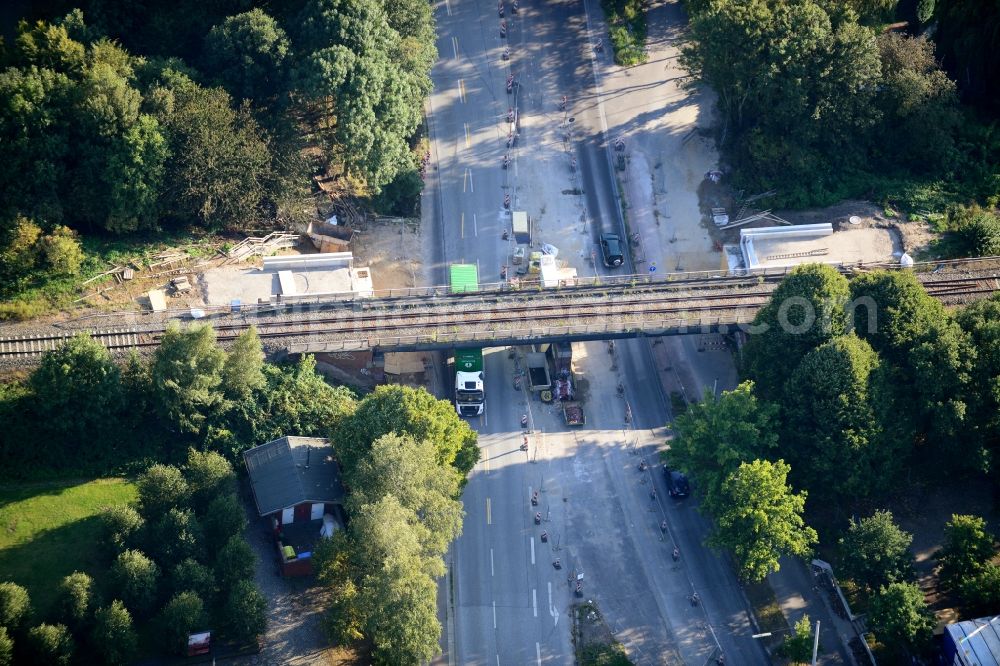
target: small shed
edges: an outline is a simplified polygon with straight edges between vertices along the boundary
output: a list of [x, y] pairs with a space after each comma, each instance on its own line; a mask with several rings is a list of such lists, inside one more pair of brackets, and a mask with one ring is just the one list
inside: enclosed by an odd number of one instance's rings
[[321, 438], [286, 436], [246, 451], [244, 456], [254, 497], [260, 517], [273, 517], [272, 524], [277, 532], [284, 525], [322, 519], [325, 513], [333, 513], [343, 501], [345, 494], [339, 466], [335, 459], [329, 440]]

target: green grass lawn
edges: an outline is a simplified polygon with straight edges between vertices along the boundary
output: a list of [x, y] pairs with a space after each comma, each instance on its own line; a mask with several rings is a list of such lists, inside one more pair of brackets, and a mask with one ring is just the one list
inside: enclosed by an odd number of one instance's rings
[[97, 546], [98, 513], [103, 506], [132, 502], [136, 496], [135, 486], [123, 479], [112, 478], [89, 481], [0, 484], [0, 580], [13, 581], [27, 588], [37, 617], [44, 617], [51, 605], [58, 585], [62, 578], [75, 570], [85, 571], [100, 580], [106, 567]]

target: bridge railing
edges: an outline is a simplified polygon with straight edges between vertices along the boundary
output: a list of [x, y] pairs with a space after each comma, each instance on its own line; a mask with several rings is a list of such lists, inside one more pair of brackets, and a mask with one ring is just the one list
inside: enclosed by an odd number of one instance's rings
[[438, 349], [460, 345], [483, 346], [502, 346], [517, 342], [595, 339], [729, 331], [752, 322], [753, 313], [735, 313], [731, 316], [708, 316], [694, 315], [690, 317], [658, 318], [636, 321], [609, 321], [598, 324], [549, 326], [532, 326], [527, 321], [524, 327], [510, 327], [485, 331], [473, 331], [439, 332], [406, 336], [379, 336], [359, 337], [355, 335], [341, 340], [322, 339], [324, 335], [320, 333], [315, 340], [291, 343], [287, 347], [288, 353], [319, 353], [364, 350], [377, 348]]

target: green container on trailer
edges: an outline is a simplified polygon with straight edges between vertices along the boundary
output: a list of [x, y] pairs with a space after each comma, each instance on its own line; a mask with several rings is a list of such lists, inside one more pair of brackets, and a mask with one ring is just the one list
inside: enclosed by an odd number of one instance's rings
[[450, 267], [450, 280], [452, 293], [458, 293], [477, 292], [479, 287], [478, 280], [478, 270], [476, 265], [472, 264], [452, 264]]
[[455, 351], [455, 366], [456, 372], [481, 372], [483, 369], [483, 358], [482, 349], [478, 348], [457, 348]]

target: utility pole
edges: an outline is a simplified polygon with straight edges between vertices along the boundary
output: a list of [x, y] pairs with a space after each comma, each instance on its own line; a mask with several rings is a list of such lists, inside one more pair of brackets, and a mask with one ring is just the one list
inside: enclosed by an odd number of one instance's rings
[[820, 621], [817, 619], [816, 624], [814, 640], [811, 665], [816, 666], [817, 664], [817, 656], [819, 643], [820, 627]]

